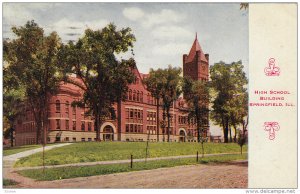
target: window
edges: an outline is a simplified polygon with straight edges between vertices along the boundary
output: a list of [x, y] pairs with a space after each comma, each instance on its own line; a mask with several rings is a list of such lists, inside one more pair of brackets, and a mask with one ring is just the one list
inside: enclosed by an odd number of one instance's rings
[[136, 101], [136, 91], [134, 89], [133, 94], [133, 101]]
[[58, 100], [56, 100], [56, 112], [59, 113], [60, 111], [60, 101]]
[[129, 90], [129, 98], [128, 98], [131, 102], [132, 98], [132, 90]]
[[139, 101], [140, 99], [140, 93], [141, 92], [137, 91], [137, 99], [135, 100]]
[[85, 131], [85, 122], [83, 120], [81, 123], [81, 130], [84, 131]]
[[73, 141], [76, 142], [76, 137], [73, 137]]
[[72, 114], [75, 115], [76, 115], [76, 107], [74, 105], [72, 108]]
[[60, 119], [56, 119], [56, 129], [61, 129]]
[[150, 103], [150, 94], [148, 92], [147, 97], [147, 101], [149, 105]]
[[88, 131], [91, 131], [92, 125], [92, 123], [90, 122], [88, 122]]
[[72, 125], [74, 131], [75, 129], [76, 131], [76, 121], [73, 121], [73, 127]]
[[69, 137], [67, 137], [66, 136], [65, 141], [69, 141]]
[[130, 118], [133, 118], [133, 109], [130, 109]]
[[126, 124], [126, 131], [128, 134], [129, 130], [129, 124]]
[[143, 92], [141, 92], [140, 95], [140, 102], [143, 102]]
[[88, 141], [92, 141], [92, 138], [88, 138]]
[[84, 142], [85, 142], [85, 138], [81, 138], [81, 141]]
[[66, 120], [66, 130], [69, 130], [69, 120]]
[[65, 109], [66, 115], [68, 118], [69, 114], [69, 101], [66, 101], [65, 107], [66, 105]]

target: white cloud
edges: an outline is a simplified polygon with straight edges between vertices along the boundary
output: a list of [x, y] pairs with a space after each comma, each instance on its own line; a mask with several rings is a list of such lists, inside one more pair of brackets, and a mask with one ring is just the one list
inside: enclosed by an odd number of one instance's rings
[[24, 25], [28, 20], [32, 20], [33, 18], [33, 16], [31, 12], [27, 9], [22, 6], [22, 4], [14, 3], [4, 3], [3, 6], [3, 18], [6, 24], [18, 26], [20, 25]]
[[142, 9], [135, 7], [131, 7], [129, 8], [125, 8], [123, 11], [123, 15], [128, 19], [134, 21], [136, 21], [140, 19], [144, 16], [144, 13]]
[[167, 43], [169, 44], [159, 45], [155, 46], [152, 51], [154, 55], [161, 55], [176, 56], [180, 56], [188, 50], [191, 45], [190, 44], [182, 43]]
[[194, 36], [194, 34], [185, 28], [180, 26], [173, 25], [171, 26], [164, 26], [158, 27], [154, 29], [153, 28], [152, 34], [154, 38], [163, 39], [170, 39], [174, 40], [185, 39], [189, 39]]
[[130, 7], [128, 8], [124, 8], [123, 13], [123, 14], [126, 18], [130, 20], [139, 22], [141, 23], [143, 27], [149, 28], [155, 26], [153, 25], [158, 25], [174, 23], [182, 22], [186, 17], [185, 15], [174, 11], [169, 9], [163, 9], [159, 12], [149, 13], [145, 13], [142, 9], [135, 7]]
[[154, 13], [148, 14], [146, 15], [146, 19], [142, 21], [142, 25], [145, 27], [151, 27], [155, 25], [173, 23], [177, 23], [182, 21], [185, 19], [185, 15], [182, 14], [168, 9], [163, 9], [158, 13]]
[[109, 22], [109, 21], [104, 19], [100, 20], [84, 21], [78, 21], [70, 20], [66, 18], [64, 18], [53, 24], [54, 25], [49, 28], [45, 28], [45, 32], [48, 33], [54, 31], [56, 31], [63, 41], [76, 40], [80, 37], [83, 36], [85, 29], [89, 28], [95, 30], [100, 29], [106, 26]]

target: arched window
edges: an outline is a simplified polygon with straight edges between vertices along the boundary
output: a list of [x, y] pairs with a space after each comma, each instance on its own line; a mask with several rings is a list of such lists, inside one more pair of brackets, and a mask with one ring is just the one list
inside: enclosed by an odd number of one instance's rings
[[137, 100], [136, 99], [136, 91], [134, 89], [133, 94], [133, 101]]
[[56, 100], [56, 112], [58, 112], [59, 114], [60, 110], [60, 101], [58, 100]]
[[129, 100], [132, 100], [132, 90], [129, 90]]
[[141, 92], [137, 91], [137, 101], [141, 100], [140, 99], [140, 93]]
[[66, 101], [65, 107], [66, 105], [65, 110], [67, 117], [69, 114], [69, 101]]
[[143, 102], [143, 92], [141, 92], [140, 95], [140, 102]]

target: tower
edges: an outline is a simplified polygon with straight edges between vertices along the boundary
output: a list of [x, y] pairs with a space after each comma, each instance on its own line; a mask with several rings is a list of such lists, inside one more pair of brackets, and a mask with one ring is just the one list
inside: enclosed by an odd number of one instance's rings
[[197, 37], [197, 33], [196, 32], [196, 36], [192, 46], [188, 55], [186, 54], [183, 55], [183, 76], [186, 77], [190, 77], [194, 80], [199, 80], [208, 81], [209, 71], [209, 54], [204, 54], [204, 53], [198, 41]]

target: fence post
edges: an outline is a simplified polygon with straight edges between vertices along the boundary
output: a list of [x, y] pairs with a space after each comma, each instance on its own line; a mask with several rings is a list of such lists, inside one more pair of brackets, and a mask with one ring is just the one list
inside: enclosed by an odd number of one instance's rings
[[133, 167], [133, 155], [131, 155], [131, 165], [130, 165], [132, 169]]
[[196, 161], [198, 162], [199, 157], [198, 156], [198, 152], [197, 150]]

